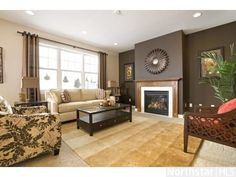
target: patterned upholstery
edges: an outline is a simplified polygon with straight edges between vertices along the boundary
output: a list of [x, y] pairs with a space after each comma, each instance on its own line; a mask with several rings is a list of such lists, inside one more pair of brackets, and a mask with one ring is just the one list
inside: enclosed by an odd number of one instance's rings
[[38, 107], [21, 107], [13, 108], [14, 114], [1, 115], [0, 118], [0, 166], [9, 166], [22, 161], [36, 156], [42, 153], [55, 151], [55, 152], [59, 150], [61, 145], [61, 125], [60, 120], [58, 116], [47, 113], [43, 113], [46, 109], [45, 105]]
[[185, 118], [184, 127], [185, 125], [184, 134], [184, 151], [187, 152], [188, 139], [188, 135], [194, 136], [197, 137], [222, 144], [227, 145], [232, 147], [236, 147], [236, 109], [226, 113], [222, 114], [217, 114], [217, 108], [207, 108], [201, 107], [203, 108], [194, 109], [198, 111], [199, 112], [191, 113], [185, 113], [184, 120]]
[[16, 114], [28, 115], [35, 114], [45, 113], [47, 112], [47, 108], [44, 106], [33, 106], [29, 107], [12, 107], [13, 113]]

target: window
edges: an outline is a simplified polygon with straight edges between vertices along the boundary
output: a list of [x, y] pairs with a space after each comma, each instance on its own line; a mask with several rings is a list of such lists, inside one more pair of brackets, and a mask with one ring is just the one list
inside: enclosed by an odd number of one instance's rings
[[40, 86], [41, 90], [45, 90], [58, 88], [57, 87], [57, 80], [58, 72], [57, 74], [58, 58], [58, 53], [56, 49], [48, 47], [42, 46], [40, 46], [39, 49], [39, 55], [40, 75]]
[[98, 88], [99, 74], [99, 63], [97, 54], [91, 54], [83, 52], [77, 50], [73, 50], [65, 49], [60, 47], [48, 45], [40, 42], [39, 48], [40, 82], [40, 86], [41, 90], [46, 90], [58, 88], [61, 89], [86, 88]]

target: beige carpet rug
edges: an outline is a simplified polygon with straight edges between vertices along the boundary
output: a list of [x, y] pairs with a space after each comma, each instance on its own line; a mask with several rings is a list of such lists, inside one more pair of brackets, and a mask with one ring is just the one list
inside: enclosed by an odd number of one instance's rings
[[92, 137], [87, 133], [85, 131], [76, 129], [76, 122], [69, 123], [63, 125], [63, 135], [62, 135], [64, 142], [90, 166], [133, 166], [191, 166], [200, 144], [200, 139], [194, 138], [190, 138], [189, 141], [188, 153], [183, 153], [183, 125], [171, 122], [172, 121], [163, 121], [163, 119], [142, 117], [140, 116], [133, 116], [133, 123], [127, 122], [94, 133]]

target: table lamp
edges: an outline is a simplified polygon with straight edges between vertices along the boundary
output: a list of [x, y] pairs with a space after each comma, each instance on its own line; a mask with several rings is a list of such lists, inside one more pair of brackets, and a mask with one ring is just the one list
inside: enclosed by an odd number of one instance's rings
[[40, 95], [39, 86], [39, 78], [35, 77], [23, 77], [21, 81], [21, 86], [22, 94], [23, 92], [26, 96], [26, 101], [35, 101], [39, 100]]

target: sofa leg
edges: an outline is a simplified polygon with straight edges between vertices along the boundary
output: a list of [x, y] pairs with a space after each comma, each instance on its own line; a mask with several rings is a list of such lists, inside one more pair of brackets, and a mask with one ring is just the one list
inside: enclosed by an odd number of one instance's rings
[[184, 136], [184, 152], [187, 153], [188, 141], [188, 134], [185, 133]]
[[60, 149], [55, 149], [53, 152], [53, 154], [54, 156], [59, 155]]

